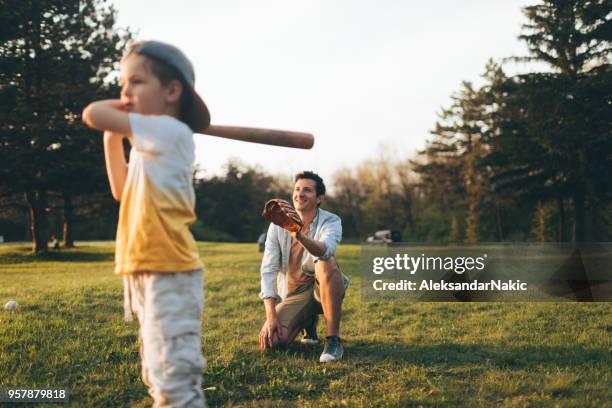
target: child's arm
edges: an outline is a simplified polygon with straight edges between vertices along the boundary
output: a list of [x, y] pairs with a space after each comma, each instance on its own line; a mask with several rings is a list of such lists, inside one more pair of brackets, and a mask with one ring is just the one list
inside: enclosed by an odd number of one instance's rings
[[123, 135], [131, 137], [131, 129], [128, 114], [123, 110], [123, 106], [120, 100], [116, 99], [108, 99], [94, 102], [88, 105], [84, 110], [82, 114], [83, 121], [90, 127], [104, 131], [104, 148], [107, 173], [111, 189], [112, 194], [115, 200], [120, 201], [127, 176], [127, 164], [125, 160], [123, 145]]
[[109, 131], [131, 137], [131, 130], [128, 113], [123, 110], [123, 105], [119, 99], [109, 99], [94, 102], [88, 105], [84, 110], [82, 114], [83, 121], [90, 127], [103, 131]]
[[120, 201], [121, 199], [127, 176], [128, 168], [125, 158], [123, 144], [123, 137], [121, 134], [108, 131], [104, 132], [104, 149], [107, 173], [111, 189], [112, 194], [116, 201]]

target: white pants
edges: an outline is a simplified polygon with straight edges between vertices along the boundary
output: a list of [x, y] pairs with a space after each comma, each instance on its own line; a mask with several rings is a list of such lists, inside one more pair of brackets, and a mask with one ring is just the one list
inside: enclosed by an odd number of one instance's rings
[[125, 280], [126, 288], [126, 297], [133, 312], [137, 315], [140, 325], [139, 333], [140, 351], [142, 366], [142, 377], [154, 402], [153, 407], [202, 407], [206, 406], [202, 388], [202, 373], [205, 367], [205, 361], [201, 351], [201, 314], [203, 310], [203, 270], [190, 272], [172, 273], [138, 273], [127, 276]]

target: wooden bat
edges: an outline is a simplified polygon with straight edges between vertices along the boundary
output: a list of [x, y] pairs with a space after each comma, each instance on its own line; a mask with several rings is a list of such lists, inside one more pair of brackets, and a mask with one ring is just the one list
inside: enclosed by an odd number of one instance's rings
[[235, 140], [264, 144], [287, 147], [305, 149], [311, 149], [314, 143], [314, 138], [312, 134], [301, 132], [269, 129], [227, 126], [211, 125], [199, 133]]

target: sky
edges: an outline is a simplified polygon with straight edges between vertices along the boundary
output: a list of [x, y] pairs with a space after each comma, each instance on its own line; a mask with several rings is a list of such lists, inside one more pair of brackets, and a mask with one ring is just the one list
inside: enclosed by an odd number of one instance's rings
[[[202, 1], [114, 0], [118, 13], [118, 24], [137, 33], [137, 39], [157, 39], [180, 47], [195, 65], [196, 89], [209, 106], [213, 124], [293, 130], [314, 133], [315, 145], [310, 151], [240, 142], [196, 134], [196, 160], [206, 176], [222, 174], [227, 160], [236, 159], [247, 165], [259, 165], [265, 172], [286, 177], [305, 169], [317, 171], [330, 186], [333, 174], [342, 167], [352, 168], [384, 151], [399, 159], [410, 157], [425, 146], [441, 108], [449, 104], [451, 95], [459, 90], [462, 80], [482, 83], [480, 76], [488, 60], [526, 54], [526, 46], [516, 38], [525, 20], [520, 8], [535, 1], [515, 0], [432, 0], [428, 1], [390, 0], [312, 0], [306, 1], [248, 0]], [[507, 67], [509, 73], [521, 71], [521, 66], [514, 64]]]

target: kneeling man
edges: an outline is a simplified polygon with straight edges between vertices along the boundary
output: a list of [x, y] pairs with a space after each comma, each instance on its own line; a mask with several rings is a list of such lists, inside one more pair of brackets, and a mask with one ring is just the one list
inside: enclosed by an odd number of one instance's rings
[[316, 328], [319, 313], [323, 313], [326, 321], [327, 340], [319, 361], [326, 362], [342, 359], [343, 349], [339, 334], [342, 302], [349, 279], [342, 274], [335, 259], [336, 248], [342, 237], [341, 219], [337, 215], [319, 208], [326, 191], [322, 178], [309, 170], [296, 175], [292, 197], [294, 206], [304, 225], [299, 232], [290, 232], [274, 224], [270, 224], [265, 243], [265, 249], [261, 267], [261, 289], [260, 296], [265, 304], [266, 319], [259, 336], [260, 348], [266, 350], [291, 342], [301, 330], [305, 330], [306, 334], [301, 343], [310, 344], [318, 343]]

